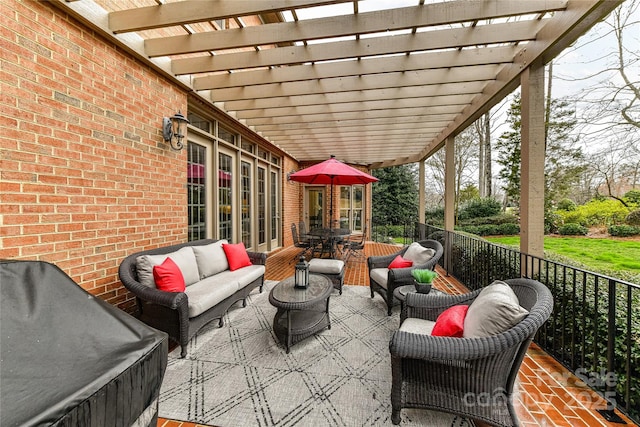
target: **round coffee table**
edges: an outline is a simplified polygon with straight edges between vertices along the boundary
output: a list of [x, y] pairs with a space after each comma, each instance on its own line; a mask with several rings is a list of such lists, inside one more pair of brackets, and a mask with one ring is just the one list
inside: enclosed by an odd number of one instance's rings
[[271, 291], [269, 295], [269, 301], [277, 310], [273, 322], [273, 329], [280, 342], [285, 345], [288, 354], [292, 345], [318, 332], [326, 327], [331, 328], [329, 313], [329, 299], [333, 290], [332, 281], [323, 275], [309, 274], [309, 286], [305, 289], [294, 288], [294, 277], [290, 277], [278, 283]]

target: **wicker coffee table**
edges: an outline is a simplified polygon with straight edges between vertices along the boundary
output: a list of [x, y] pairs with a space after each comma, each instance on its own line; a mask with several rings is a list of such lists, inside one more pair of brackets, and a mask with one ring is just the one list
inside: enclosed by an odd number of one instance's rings
[[294, 287], [294, 278], [290, 277], [278, 283], [270, 292], [269, 301], [277, 310], [273, 322], [273, 329], [280, 342], [285, 345], [288, 354], [292, 345], [320, 331], [326, 327], [331, 328], [329, 313], [329, 299], [333, 290], [332, 282], [323, 275], [309, 274], [309, 284], [307, 289], [298, 289]]

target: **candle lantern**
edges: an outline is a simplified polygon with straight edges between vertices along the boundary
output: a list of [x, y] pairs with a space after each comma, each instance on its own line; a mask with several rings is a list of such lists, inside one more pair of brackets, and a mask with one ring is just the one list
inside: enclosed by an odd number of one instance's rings
[[295, 288], [306, 289], [309, 283], [309, 264], [302, 255], [299, 261], [295, 267]]

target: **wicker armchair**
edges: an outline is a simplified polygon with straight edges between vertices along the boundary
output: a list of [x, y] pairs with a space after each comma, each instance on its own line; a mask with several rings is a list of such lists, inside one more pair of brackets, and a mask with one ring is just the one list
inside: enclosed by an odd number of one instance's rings
[[[394, 254], [382, 256], [371, 256], [367, 258], [371, 296], [372, 299], [375, 292], [379, 293], [387, 303], [388, 311], [388, 315], [391, 315], [392, 308], [394, 304], [394, 297], [393, 295], [395, 288], [405, 285], [413, 283], [413, 277], [410, 272], [414, 269], [435, 269], [435, 266], [443, 254], [443, 247], [438, 241], [432, 240], [424, 240], [417, 242], [424, 247], [433, 249], [435, 252], [434, 256], [424, 264], [415, 264], [411, 267], [405, 268], [391, 269], [387, 271], [383, 271], [382, 277], [378, 274], [371, 275], [374, 269], [382, 269], [387, 269], [390, 263], [399, 255], [403, 256], [409, 247], [406, 247]], [[381, 270], [377, 270], [376, 274], [381, 272]]]
[[[536, 332], [549, 317], [553, 307], [553, 298], [550, 291], [541, 283], [530, 279], [510, 279], [504, 281], [514, 290], [521, 306], [528, 310], [529, 314], [513, 327], [500, 334], [481, 338], [459, 338], [435, 336], [399, 331], [394, 332], [390, 342], [392, 373], [392, 390], [391, 395], [393, 424], [400, 424], [401, 408], [417, 408], [443, 411], [474, 419], [498, 426], [515, 426], [519, 425], [512, 401], [513, 384], [527, 349]], [[440, 313], [449, 307], [458, 304], [470, 305], [480, 292], [479, 290], [464, 295], [446, 296], [423, 295], [409, 292], [406, 299], [406, 316], [434, 321]]]

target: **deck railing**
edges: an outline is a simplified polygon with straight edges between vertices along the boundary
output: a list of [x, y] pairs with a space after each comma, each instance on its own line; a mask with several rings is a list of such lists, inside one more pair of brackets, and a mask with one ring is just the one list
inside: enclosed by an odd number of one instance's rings
[[539, 331], [535, 339], [536, 343], [585, 383], [596, 391], [608, 401], [607, 408], [600, 411], [605, 418], [612, 421], [618, 420], [612, 408], [618, 407], [636, 422], [640, 421], [640, 320], [638, 313], [640, 306], [640, 286], [635, 284], [542, 258], [521, 253], [516, 250], [494, 244], [480, 238], [423, 224], [415, 224], [414, 239], [419, 240], [427, 238], [439, 240], [445, 248], [445, 253], [440, 263], [446, 271], [472, 290], [488, 285], [494, 280], [518, 277], [532, 278], [545, 284], [554, 295], [554, 309], [550, 318]]

